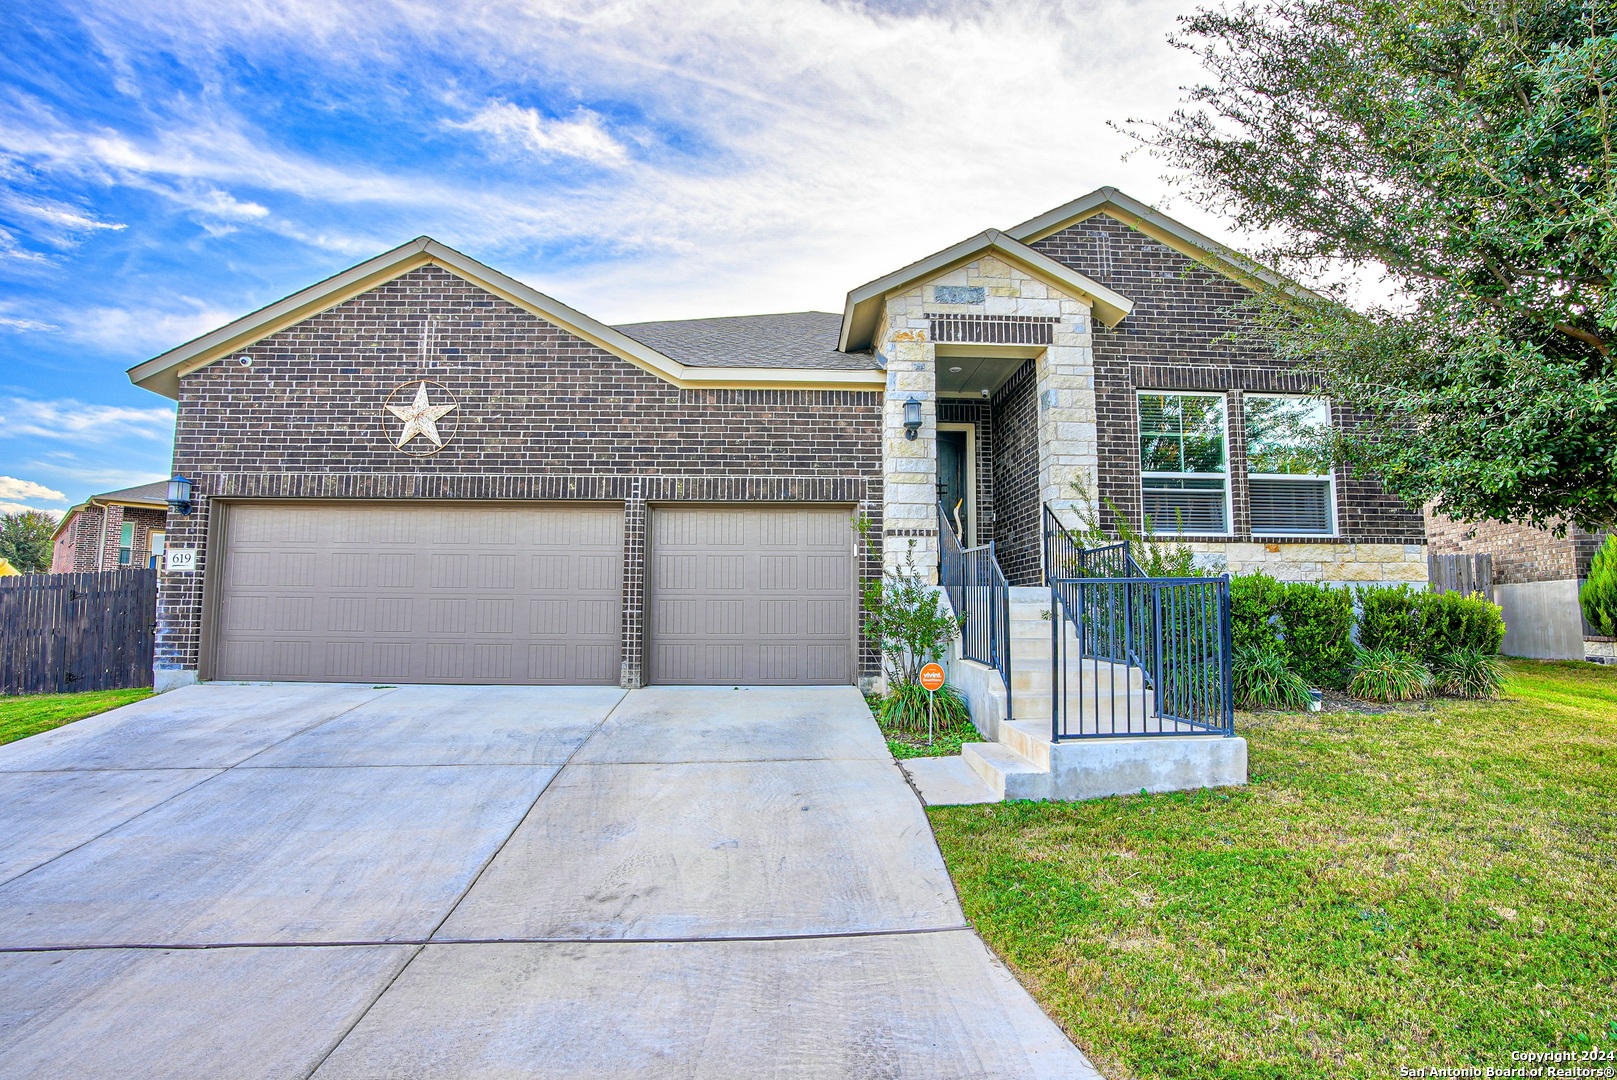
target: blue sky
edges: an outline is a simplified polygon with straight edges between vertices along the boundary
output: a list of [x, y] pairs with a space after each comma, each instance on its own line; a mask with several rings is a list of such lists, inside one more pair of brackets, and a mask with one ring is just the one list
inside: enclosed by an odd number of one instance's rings
[[1164, 0], [1094, 0], [1061, 4], [690, 0], [678, 3], [513, 0], [389, 2], [180, 0], [92, 3], [12, 1], [0, 29], [0, 509], [62, 509], [90, 494], [167, 475], [173, 405], [128, 383], [125, 368], [412, 237], [427, 233], [607, 322], [840, 307], [846, 290], [987, 227], [1006, 227], [1108, 182], [1219, 235], [1220, 223], [1170, 199], [1150, 158], [1121, 159], [1129, 145], [1106, 121], [1166, 115], [1195, 73], [1164, 39], [1189, 4]]

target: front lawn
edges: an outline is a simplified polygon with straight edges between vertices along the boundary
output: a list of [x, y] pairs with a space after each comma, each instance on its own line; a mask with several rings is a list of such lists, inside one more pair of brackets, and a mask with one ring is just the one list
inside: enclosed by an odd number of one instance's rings
[[1504, 703], [1446, 703], [1391, 713], [1240, 716], [1237, 731], [1249, 740], [1251, 783], [1247, 788], [1064, 804], [1017, 803], [935, 808], [928, 811], [968, 915], [985, 938], [1108, 1078], [1398, 1076], [1400, 1067], [1514, 1066], [1510, 1051], [1617, 1049], [1617, 670], [1585, 664], [1516, 662]]
[[0, 697], [0, 744], [7, 743], [140, 700], [151, 695], [151, 689], [139, 688], [78, 693]]

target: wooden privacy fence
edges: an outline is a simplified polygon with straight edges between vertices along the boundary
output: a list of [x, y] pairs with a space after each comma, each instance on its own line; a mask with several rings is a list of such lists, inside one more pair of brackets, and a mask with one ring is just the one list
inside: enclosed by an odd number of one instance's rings
[[104, 572], [24, 575], [0, 579], [0, 694], [67, 692], [151, 686], [155, 635], [157, 570], [127, 569]]
[[1494, 602], [1493, 564], [1491, 554], [1452, 554], [1446, 555], [1430, 554], [1428, 558], [1429, 584], [1434, 592], [1459, 592], [1467, 596], [1480, 592], [1489, 602]]

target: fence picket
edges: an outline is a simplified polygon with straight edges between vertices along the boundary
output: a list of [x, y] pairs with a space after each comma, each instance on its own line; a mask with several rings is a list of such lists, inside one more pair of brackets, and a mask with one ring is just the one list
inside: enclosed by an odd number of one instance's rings
[[95, 573], [33, 574], [0, 579], [0, 694], [69, 692], [150, 686], [155, 639], [156, 571], [152, 569], [127, 569]]

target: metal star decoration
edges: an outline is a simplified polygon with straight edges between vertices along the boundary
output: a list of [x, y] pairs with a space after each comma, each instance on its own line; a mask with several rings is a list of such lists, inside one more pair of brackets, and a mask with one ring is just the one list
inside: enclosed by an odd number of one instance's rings
[[388, 411], [404, 422], [402, 431], [395, 444], [395, 448], [402, 450], [415, 436], [424, 436], [436, 447], [442, 447], [444, 442], [439, 433], [436, 422], [457, 406], [453, 403], [437, 405], [430, 404], [426, 382], [418, 384], [413, 401], [409, 406], [387, 405]]

